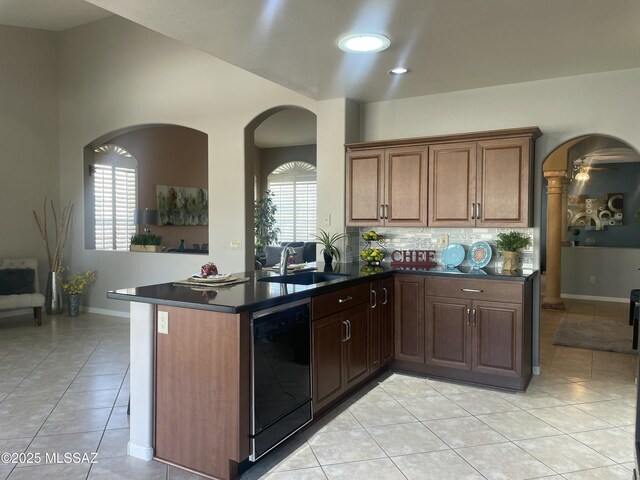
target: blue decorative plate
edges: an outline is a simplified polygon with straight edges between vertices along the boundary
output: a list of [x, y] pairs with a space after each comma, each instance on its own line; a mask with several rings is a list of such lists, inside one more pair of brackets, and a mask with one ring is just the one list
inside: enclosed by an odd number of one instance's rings
[[444, 265], [448, 268], [458, 267], [463, 261], [465, 257], [465, 251], [463, 246], [459, 244], [449, 244], [443, 251], [442, 256]]
[[489, 262], [491, 260], [492, 254], [491, 246], [487, 242], [483, 241], [479, 241], [472, 244], [468, 252], [467, 259], [472, 268], [482, 268], [486, 266]]

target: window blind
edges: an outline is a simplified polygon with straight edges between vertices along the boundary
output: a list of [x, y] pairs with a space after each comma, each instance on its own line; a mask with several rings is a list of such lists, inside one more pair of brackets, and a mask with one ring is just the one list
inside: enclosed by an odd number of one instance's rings
[[301, 176], [291, 175], [274, 175], [269, 177], [269, 189], [273, 194], [273, 200], [277, 207], [276, 215], [276, 225], [280, 229], [279, 242], [303, 241], [313, 241], [316, 230], [317, 188], [317, 182], [308, 175]]
[[100, 250], [128, 250], [131, 235], [135, 232], [134, 217], [134, 211], [136, 207], [136, 168], [96, 164], [93, 171], [94, 183], [95, 227], [95, 249]]

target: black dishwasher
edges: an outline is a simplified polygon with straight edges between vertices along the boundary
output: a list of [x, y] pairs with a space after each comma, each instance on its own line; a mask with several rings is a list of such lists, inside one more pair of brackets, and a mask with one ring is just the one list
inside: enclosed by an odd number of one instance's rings
[[308, 299], [252, 313], [251, 321], [252, 336], [251, 351], [251, 452], [248, 460], [255, 461], [312, 420], [311, 369], [311, 344], [309, 303]]

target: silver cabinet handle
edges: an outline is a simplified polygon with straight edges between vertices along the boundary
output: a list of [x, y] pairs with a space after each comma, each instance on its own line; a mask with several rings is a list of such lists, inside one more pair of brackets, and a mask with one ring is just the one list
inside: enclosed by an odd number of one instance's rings
[[385, 213], [384, 206], [382, 203], [379, 208], [380, 212], [380, 218], [382, 221], [385, 217]]
[[342, 342], [345, 342], [349, 340], [349, 329], [348, 322], [349, 321], [345, 320], [341, 323], [344, 325], [344, 335], [342, 339]]
[[470, 204], [472, 205], [471, 219], [476, 219], [476, 204], [474, 203]]
[[385, 305], [388, 303], [388, 292], [386, 288], [384, 286], [383, 288], [384, 296], [384, 300], [382, 304]]
[[475, 327], [476, 325], [476, 311], [474, 308], [471, 313], [472, 319], [472, 326]]
[[377, 292], [373, 289], [371, 289], [372, 298], [370, 298], [370, 302], [371, 306], [372, 309], [376, 308], [377, 304]]
[[469, 326], [471, 325], [470, 313], [470, 309], [468, 307], [466, 311], [467, 315], [467, 320], [466, 325]]
[[346, 296], [348, 297], [338, 299], [338, 303], [342, 304], [352, 300], [353, 298], [350, 296]]
[[389, 205], [387, 204], [385, 204], [385, 219], [388, 219], [389, 217]]
[[465, 292], [482, 293], [483, 293], [483, 290], [479, 289], [473, 289], [465, 288], [461, 288], [461, 291]]
[[345, 320], [341, 323], [344, 323], [346, 327], [347, 333], [347, 338], [344, 339], [343, 342], [347, 342], [347, 341], [351, 340], [351, 320]]
[[476, 215], [476, 219], [481, 220], [481, 204], [479, 203], [477, 203]]

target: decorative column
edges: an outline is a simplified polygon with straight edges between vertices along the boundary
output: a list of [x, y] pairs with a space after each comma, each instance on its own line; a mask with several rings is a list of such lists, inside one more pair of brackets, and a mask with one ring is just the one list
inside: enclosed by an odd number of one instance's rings
[[542, 304], [542, 308], [564, 310], [564, 303], [560, 296], [561, 290], [561, 246], [563, 218], [566, 212], [562, 210], [563, 201], [564, 185], [567, 173], [565, 170], [543, 171], [543, 173], [548, 182], [547, 193], [547, 228], [546, 251], [546, 277], [545, 296]]

